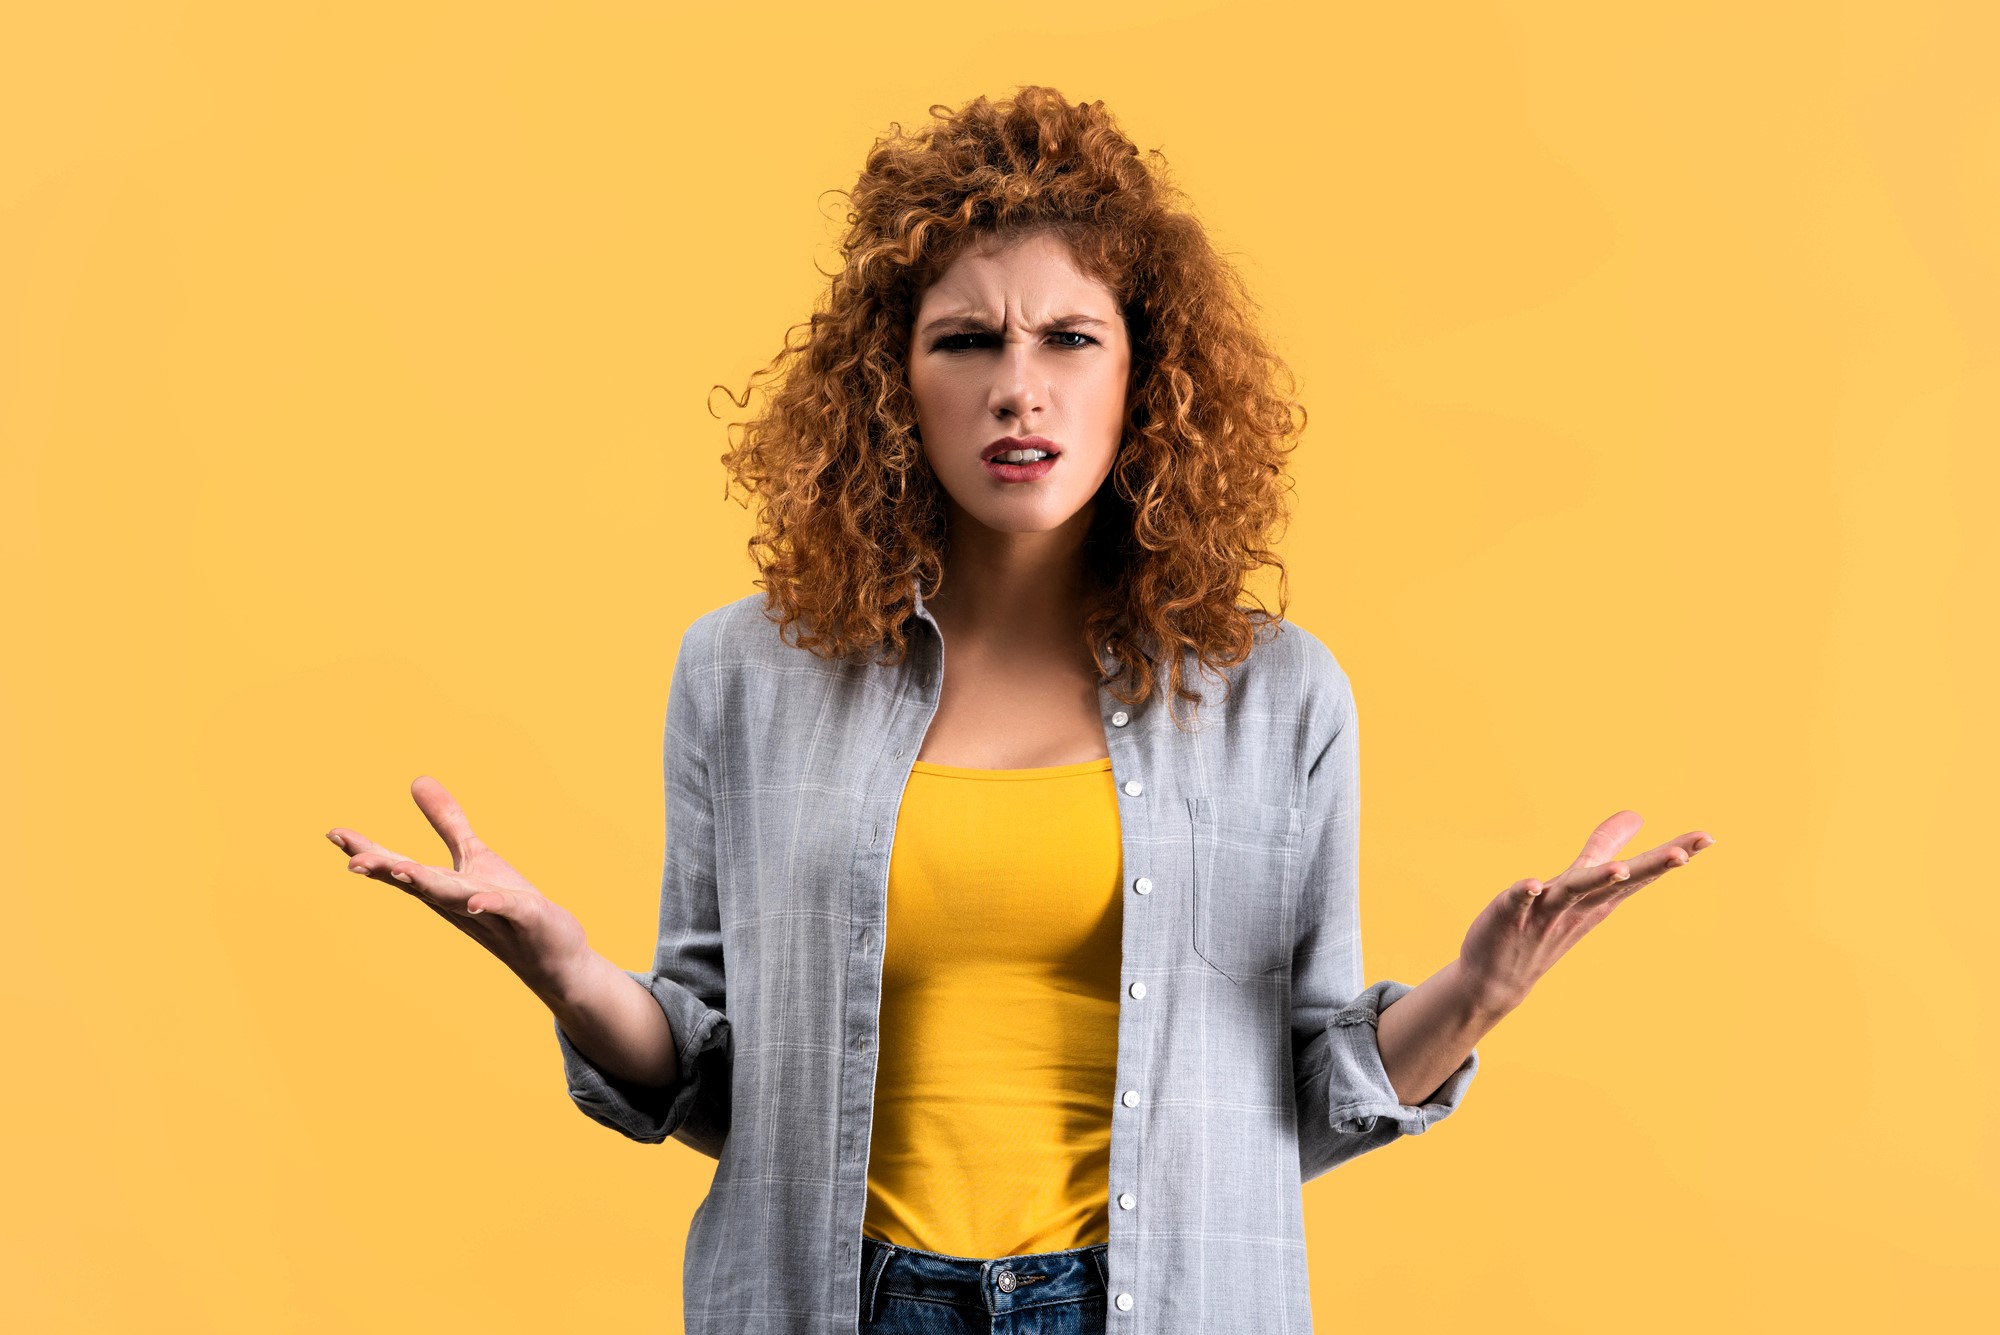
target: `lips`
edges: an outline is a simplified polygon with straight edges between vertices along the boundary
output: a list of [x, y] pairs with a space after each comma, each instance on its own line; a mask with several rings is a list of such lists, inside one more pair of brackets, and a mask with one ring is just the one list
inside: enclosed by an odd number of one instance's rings
[[1030, 462], [1017, 464], [1003, 462], [997, 459], [987, 459], [983, 466], [990, 476], [1001, 483], [1028, 483], [1043, 477], [1056, 467], [1059, 459], [1053, 455]]
[[1052, 457], [1059, 456], [1062, 450], [1054, 441], [1042, 436], [1035, 435], [1020, 437], [1004, 437], [995, 440], [983, 449], [980, 458], [984, 461], [989, 461], [999, 454], [1011, 451], [1033, 449], [1047, 452]]

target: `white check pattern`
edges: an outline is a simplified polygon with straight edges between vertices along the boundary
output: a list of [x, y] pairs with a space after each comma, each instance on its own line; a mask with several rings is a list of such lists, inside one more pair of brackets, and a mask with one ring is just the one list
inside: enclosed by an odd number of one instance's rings
[[[1099, 693], [1120, 804], [1124, 899], [1116, 1070], [1104, 1073], [1113, 1108], [1109, 1187], [1111, 1335], [1300, 1335], [1312, 1331], [1300, 1186], [1343, 1162], [1433, 1125], [1456, 1109], [1479, 1065], [1475, 1050], [1426, 1105], [1400, 1105], [1382, 1067], [1374, 1021], [1410, 985], [1386, 980], [1364, 988], [1359, 928], [1357, 723], [1350, 683], [1332, 653], [1306, 630], [1284, 622], [1230, 675], [1230, 698], [1208, 677], [1197, 732], [1178, 731], [1161, 694], [1135, 710]], [[673, 1138], [719, 1161], [691, 1225], [684, 1260], [685, 1329], [692, 1335], [852, 1335], [856, 1328], [890, 853], [901, 795], [938, 703], [945, 645], [919, 598], [911, 653], [901, 666], [828, 662], [784, 642], [757, 593], [698, 617], [681, 641], [665, 721], [666, 851], [653, 970], [629, 973], [658, 999], [680, 1044], [681, 1083], [654, 1093], [606, 1077], [555, 1027], [571, 1098], [587, 1116], [641, 1143]]]

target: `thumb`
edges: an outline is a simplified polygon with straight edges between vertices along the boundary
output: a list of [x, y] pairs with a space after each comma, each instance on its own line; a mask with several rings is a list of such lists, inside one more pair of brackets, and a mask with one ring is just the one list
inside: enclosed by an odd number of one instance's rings
[[468, 899], [465, 907], [467, 912], [474, 915], [487, 914], [512, 920], [517, 919], [517, 906], [514, 902], [514, 896], [506, 892], [482, 887]]

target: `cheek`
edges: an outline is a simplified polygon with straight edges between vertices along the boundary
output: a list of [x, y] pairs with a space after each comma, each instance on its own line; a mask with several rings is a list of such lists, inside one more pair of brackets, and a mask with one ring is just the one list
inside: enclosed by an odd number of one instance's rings
[[1122, 368], [1114, 368], [1093, 387], [1092, 396], [1093, 410], [1100, 419], [1116, 424], [1122, 420], [1127, 406], [1130, 386], [1128, 373]]
[[960, 410], [965, 390], [948, 371], [932, 368], [925, 371], [912, 373], [908, 381], [917, 413], [935, 419], [948, 416]]

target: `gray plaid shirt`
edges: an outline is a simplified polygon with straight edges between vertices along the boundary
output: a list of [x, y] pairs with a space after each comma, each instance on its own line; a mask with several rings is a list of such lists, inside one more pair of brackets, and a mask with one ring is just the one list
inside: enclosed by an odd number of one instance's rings
[[[1424, 1106], [1400, 1105], [1382, 1066], [1374, 1022], [1411, 985], [1383, 980], [1365, 988], [1359, 931], [1357, 722], [1349, 680], [1331, 652], [1307, 631], [1287, 622], [1231, 673], [1231, 699], [1205, 678], [1197, 733], [1177, 731], [1161, 694], [1131, 711], [1100, 689], [1102, 716], [1120, 801], [1123, 901], [1117, 1060], [1104, 1085], [1112, 1110], [1108, 1195], [1111, 1335], [1271, 1335], [1311, 1331], [1301, 1186], [1342, 1162], [1434, 1125], [1457, 1107], [1479, 1065], [1475, 1050]], [[666, 848], [654, 969], [628, 972], [658, 999], [679, 1042], [680, 1084], [652, 1092], [607, 1077], [555, 1027], [571, 1098], [589, 1118], [645, 1144], [672, 1137], [718, 1161], [710, 1189], [692, 1217], [682, 1270], [689, 1335], [852, 1335], [856, 1330], [890, 856], [902, 793], [940, 698], [944, 643], [919, 600], [909, 655], [900, 667], [830, 662], [783, 642], [758, 593], [698, 617], [681, 642], [665, 718]]]

